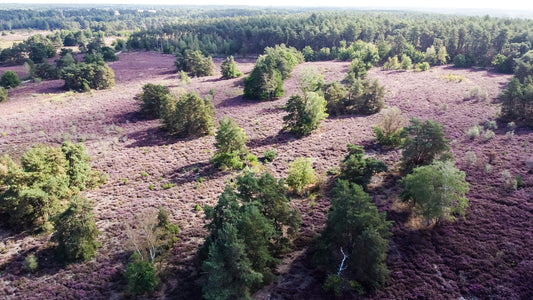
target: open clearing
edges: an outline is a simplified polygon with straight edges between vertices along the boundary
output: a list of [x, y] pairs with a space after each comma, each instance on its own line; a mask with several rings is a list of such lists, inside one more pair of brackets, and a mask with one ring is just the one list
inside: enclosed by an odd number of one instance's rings
[[[125, 284], [122, 275], [130, 253], [122, 226], [143, 208], [164, 206], [181, 229], [180, 239], [172, 253], [171, 265], [165, 268], [173, 274], [156, 296], [162, 298], [196, 299], [201, 293], [194, 283], [198, 276], [194, 254], [206, 235], [203, 212], [194, 210], [196, 205], [215, 204], [225, 185], [236, 173], [215, 171], [208, 162], [215, 150], [213, 136], [191, 139], [177, 139], [159, 130], [159, 121], [140, 118], [134, 97], [145, 83], [166, 84], [172, 89], [196, 90], [203, 96], [213, 89], [217, 120], [230, 115], [247, 133], [249, 151], [261, 158], [265, 150], [276, 149], [278, 158], [264, 167], [277, 177], [285, 177], [289, 162], [300, 156], [312, 157], [326, 187], [334, 180], [326, 172], [339, 165], [346, 152], [347, 142], [364, 145], [368, 154], [385, 161], [392, 170], [402, 154], [398, 150], [386, 151], [375, 144], [371, 128], [380, 121], [383, 113], [369, 116], [352, 115], [325, 119], [319, 130], [300, 140], [282, 131], [284, 111], [283, 107], [289, 96], [297, 92], [296, 77], [303, 69], [312, 67], [324, 73], [326, 82], [343, 79], [349, 63], [334, 61], [307, 63], [297, 66], [291, 78], [285, 82], [285, 97], [269, 103], [242, 100], [243, 78], [222, 81], [219, 75], [192, 79], [189, 85], [181, 85], [173, 66], [175, 56], [146, 52], [120, 53], [120, 60], [109, 64], [115, 70], [116, 86], [111, 89], [80, 94], [62, 91], [63, 80], [27, 83], [10, 92], [8, 101], [0, 104], [0, 154], [9, 154], [17, 158], [31, 145], [37, 143], [58, 144], [65, 140], [83, 141], [93, 159], [93, 167], [109, 175], [108, 182], [99, 189], [84, 193], [96, 203], [95, 213], [102, 243], [96, 258], [86, 263], [61, 267], [52, 260], [46, 236], [29, 236], [0, 231], [0, 249], [6, 248], [0, 256], [0, 299], [91, 298], [121, 298]], [[375, 176], [372, 195], [380, 211], [387, 211], [388, 218], [394, 222], [387, 263], [391, 272], [387, 286], [367, 297], [380, 299], [403, 298], [428, 299], [470, 297], [501, 299], [525, 299], [533, 296], [533, 176], [528, 163], [533, 165], [533, 131], [525, 128], [516, 129], [513, 136], [507, 133], [506, 124], [499, 124], [495, 137], [484, 143], [480, 137], [472, 141], [465, 134], [470, 127], [493, 120], [499, 109], [496, 99], [511, 77], [482, 70], [465, 70], [444, 66], [431, 68], [428, 72], [401, 72], [372, 69], [368, 76], [386, 86], [385, 105], [399, 107], [406, 117], [429, 118], [442, 124], [459, 168], [465, 171], [471, 186], [466, 219], [425, 230], [416, 230], [405, 209], [397, 203], [397, 176]], [[258, 299], [323, 299], [320, 274], [314, 273], [306, 251], [310, 241], [319, 232], [327, 216], [328, 196], [315, 199], [316, 206], [308, 199], [293, 199], [293, 204], [301, 210], [303, 221], [300, 237], [295, 243], [295, 251], [287, 255], [278, 271], [279, 280], [255, 294]], [[502, 188], [501, 173], [505, 170], [522, 177], [524, 186], [515, 191]], [[20, 268], [28, 253], [37, 253], [40, 270], [29, 275]], [[490, 95], [487, 101], [465, 100], [463, 95], [472, 87], [479, 87]], [[245, 75], [252, 70], [255, 59], [235, 59]], [[476, 162], [464, 158], [467, 151], [475, 152]], [[24, 69], [17, 67], [0, 69], [0, 73], [14, 69], [22, 76]], [[161, 187], [167, 181], [175, 186], [167, 190]], [[218, 68], [222, 59], [214, 59]], [[489, 155], [493, 161], [488, 169]]]

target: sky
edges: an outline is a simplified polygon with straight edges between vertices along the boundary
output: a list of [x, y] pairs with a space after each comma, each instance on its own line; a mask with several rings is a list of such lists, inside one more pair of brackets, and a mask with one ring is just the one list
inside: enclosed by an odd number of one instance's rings
[[437, 1], [433, 0], [405, 0], [401, 1], [387, 0], [373, 0], [369, 1], [345, 0], [261, 0], [263, 1], [252, 0], [183, 0], [83, 0], [76, 1], [70, 0], [20, 0], [16, 1], [10, 0], [0, 0], [0, 3], [60, 3], [65, 4], [84, 3], [95, 4], [99, 3], [112, 4], [144, 4], [153, 5], [157, 4], [172, 5], [237, 5], [260, 6], [337, 6], [364, 7], [393, 8], [403, 7], [408, 8], [416, 7], [429, 8], [463, 8], [521, 10], [533, 10], [533, 1], [525, 0], [500, 0], [496, 1], [492, 0], [484, 1], [452, 0]]

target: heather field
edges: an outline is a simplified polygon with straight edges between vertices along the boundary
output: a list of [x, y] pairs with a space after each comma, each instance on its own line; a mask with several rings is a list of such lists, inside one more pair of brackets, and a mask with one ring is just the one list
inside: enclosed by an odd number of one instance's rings
[[[203, 96], [213, 89], [217, 120], [230, 115], [245, 130], [249, 151], [262, 159], [264, 151], [275, 149], [278, 155], [273, 162], [264, 165], [264, 169], [279, 177], [286, 177], [289, 162], [300, 156], [312, 157], [324, 195], [315, 199], [293, 198], [291, 204], [299, 208], [303, 223], [293, 251], [286, 255], [276, 271], [277, 281], [254, 294], [256, 299], [323, 299], [328, 297], [321, 288], [325, 275], [314, 270], [310, 257], [310, 246], [324, 225], [329, 205], [328, 193], [334, 179], [327, 171], [339, 166], [347, 151], [346, 143], [363, 144], [368, 154], [386, 162], [390, 172], [373, 177], [370, 192], [377, 206], [394, 222], [387, 260], [390, 276], [386, 286], [366, 297], [379, 299], [533, 299], [533, 130], [524, 127], [508, 128], [508, 124], [500, 122], [492, 137], [482, 135], [472, 140], [466, 133], [472, 127], [496, 120], [500, 109], [496, 99], [512, 76], [475, 69], [456, 69], [449, 66], [433, 67], [425, 72], [385, 71], [378, 67], [369, 71], [369, 78], [378, 80], [386, 88], [385, 107], [398, 107], [407, 118], [432, 119], [442, 124], [458, 167], [466, 172], [466, 179], [471, 185], [466, 219], [423, 229], [399, 200], [399, 176], [396, 166], [402, 151], [382, 149], [375, 141], [372, 129], [382, 118], [383, 112], [369, 116], [355, 115], [327, 118], [317, 131], [301, 139], [283, 131], [284, 106], [289, 96], [297, 92], [296, 74], [310, 67], [324, 73], [326, 82], [344, 79], [349, 62], [334, 61], [305, 63], [296, 67], [291, 78], [285, 82], [285, 96], [275, 101], [257, 102], [242, 99], [243, 77], [223, 81], [218, 73], [210, 77], [193, 78], [188, 86], [181, 83], [173, 65], [175, 56], [149, 52], [120, 53], [120, 60], [108, 64], [115, 72], [116, 86], [112, 89], [78, 93], [62, 91], [63, 80], [26, 83], [10, 91], [8, 101], [0, 103], [0, 153], [17, 158], [32, 144], [41, 143], [57, 145], [66, 140], [83, 141], [91, 155], [93, 168], [108, 174], [107, 184], [83, 194], [95, 201], [95, 214], [102, 244], [95, 258], [86, 263], [63, 266], [55, 261], [46, 235], [15, 234], [0, 228], [0, 299], [119, 299], [125, 297], [123, 273], [132, 251], [126, 241], [125, 224], [146, 208], [165, 207], [181, 230], [179, 239], [166, 264], [157, 265], [165, 274], [162, 286], [154, 297], [176, 299], [196, 299], [200, 297], [198, 262], [194, 254], [208, 232], [204, 228], [204, 213], [194, 207], [215, 204], [224, 187], [238, 173], [217, 171], [208, 161], [215, 151], [214, 136], [180, 140], [161, 130], [159, 121], [143, 119], [137, 112], [140, 106], [134, 97], [146, 83], [164, 84], [175, 90], [197, 91]], [[24, 258], [33, 252], [39, 260], [39, 269], [32, 274], [21, 269]], [[247, 75], [252, 69], [256, 59], [236, 59], [239, 69]], [[464, 95], [474, 87], [487, 93], [487, 99], [470, 99]], [[516, 191], [504, 181], [507, 173], [522, 180], [522, 184]], [[24, 77], [23, 67], [1, 67], [0, 74], [12, 69]], [[222, 59], [214, 59], [218, 69]], [[167, 183], [175, 184], [170, 188], [162, 188]]]

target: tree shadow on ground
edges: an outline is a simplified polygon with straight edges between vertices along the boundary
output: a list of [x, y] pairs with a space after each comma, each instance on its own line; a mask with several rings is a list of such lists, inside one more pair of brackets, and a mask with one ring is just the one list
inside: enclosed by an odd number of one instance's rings
[[289, 143], [289, 142], [297, 140], [297, 137], [293, 134], [284, 130], [280, 130], [277, 134], [265, 137], [261, 137], [250, 139], [245, 144], [251, 149], [265, 146], [276, 145], [281, 145]]
[[187, 138], [182, 138], [172, 135], [158, 127], [155, 127], [130, 133], [126, 136], [130, 140], [134, 140], [134, 142], [126, 146], [128, 148], [149, 147], [156, 146], [170, 145], [181, 141], [190, 140]]
[[203, 161], [205, 162], [192, 163], [188, 165], [182, 166], [169, 174], [168, 177], [172, 183], [179, 185], [192, 182], [199, 182], [200, 178], [209, 178], [210, 180], [219, 178], [228, 173], [224, 171], [221, 171], [208, 161]]

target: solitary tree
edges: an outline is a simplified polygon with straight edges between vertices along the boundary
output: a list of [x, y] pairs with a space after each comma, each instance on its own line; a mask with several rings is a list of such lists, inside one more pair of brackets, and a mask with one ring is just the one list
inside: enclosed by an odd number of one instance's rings
[[402, 195], [403, 200], [412, 204], [416, 214], [424, 217], [428, 225], [433, 221], [439, 222], [441, 220], [455, 220], [455, 215], [464, 216], [468, 203], [468, 199], [464, 196], [469, 190], [469, 185], [465, 180], [465, 173], [456, 168], [452, 161], [437, 161], [430, 165], [415, 168], [412, 173], [407, 175], [402, 181], [404, 188]]
[[207, 99], [202, 99], [196, 92], [189, 92], [180, 96], [178, 100], [170, 111], [166, 111], [163, 115], [163, 121], [170, 132], [181, 136], [185, 136], [189, 137], [194, 136], [201, 136], [211, 134], [214, 126], [214, 107], [211, 101]]
[[3, 88], [8, 89], [13, 88], [19, 86], [21, 82], [20, 81], [18, 76], [15, 72], [7, 70], [2, 76], [0, 80], [0, 86], [5, 87]]
[[240, 169], [244, 166], [242, 161], [248, 152], [245, 146], [246, 135], [243, 129], [237, 125], [232, 118], [224, 118], [219, 122], [219, 126], [215, 135], [215, 139], [216, 141], [215, 146], [217, 149], [211, 160], [216, 166], [222, 168]]
[[368, 157], [364, 157], [365, 152], [363, 146], [357, 146], [352, 144], [348, 144], [348, 150], [349, 152], [343, 160], [340, 178], [347, 180], [350, 182], [355, 183], [364, 187], [369, 183], [374, 174], [387, 171], [387, 166], [381, 161]]
[[233, 56], [231, 56], [226, 58], [226, 60], [222, 62], [221, 67], [222, 78], [224, 79], [228, 79], [240, 77], [242, 74], [237, 67], [237, 66], [234, 60]]
[[284, 123], [284, 128], [289, 130], [299, 136], [304, 136], [309, 134], [320, 126], [321, 121], [325, 119], [328, 115], [326, 112], [326, 107], [327, 103], [323, 96], [315, 92], [307, 92], [304, 96], [294, 95], [290, 97], [285, 108], [288, 113], [289, 114], [283, 117]]
[[404, 128], [404, 137], [405, 135], [404, 148], [401, 160], [401, 165], [404, 172], [409, 173], [414, 167], [425, 165], [432, 163], [435, 157], [449, 150], [448, 140], [444, 136], [443, 130], [441, 125], [429, 119], [423, 122], [416, 118], [412, 118], [410, 121], [410, 126]]

